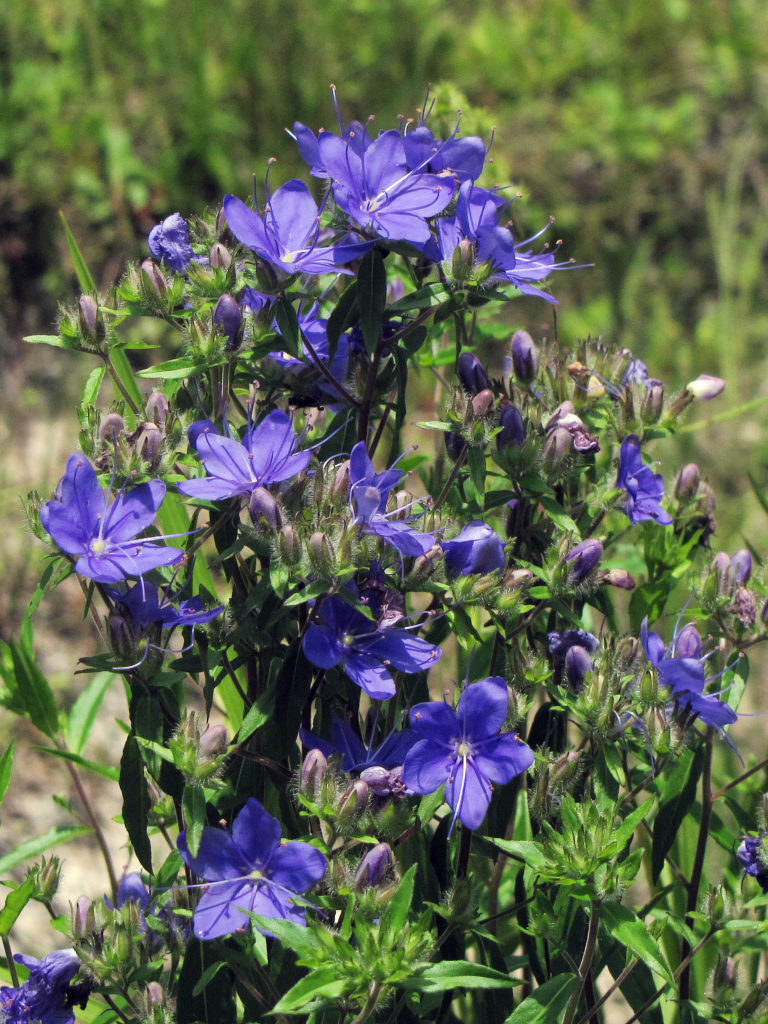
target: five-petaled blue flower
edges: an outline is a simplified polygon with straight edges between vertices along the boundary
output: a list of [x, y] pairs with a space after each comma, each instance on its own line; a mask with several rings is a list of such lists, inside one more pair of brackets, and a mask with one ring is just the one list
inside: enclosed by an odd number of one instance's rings
[[194, 911], [193, 932], [197, 939], [213, 939], [247, 929], [250, 922], [249, 913], [269, 918], [282, 918], [301, 925], [305, 923], [305, 906], [295, 898], [321, 880], [327, 864], [321, 852], [307, 843], [295, 841], [281, 844], [281, 827], [278, 820], [266, 812], [256, 799], [250, 798], [233, 821], [231, 831], [210, 827], [203, 828], [198, 852], [194, 857], [189, 851], [185, 830], [178, 836], [178, 848], [184, 862], [194, 873], [208, 883]]
[[[737, 721], [738, 715], [714, 693], [704, 694], [704, 686], [720, 675], [705, 678], [705, 658], [701, 656], [701, 643], [691, 639], [696, 630], [689, 625], [675, 635], [671, 643], [666, 648], [660, 635], [648, 630], [647, 616], [641, 624], [640, 639], [648, 661], [656, 669], [660, 684], [669, 688], [672, 700], [681, 711], [699, 717], [706, 725], [715, 727], [722, 734], [723, 727]], [[696, 656], [679, 656], [682, 654], [692, 654]]]
[[189, 497], [213, 501], [252, 493], [254, 489], [287, 480], [305, 470], [312, 456], [309, 451], [294, 451], [297, 441], [290, 416], [279, 410], [274, 410], [254, 427], [248, 427], [242, 442], [217, 434], [205, 420], [201, 429], [194, 423], [189, 430], [189, 436], [208, 474], [205, 478], [192, 479], [179, 484], [177, 490]]
[[162, 262], [170, 269], [178, 273], [183, 273], [192, 261], [202, 262], [201, 258], [195, 257], [190, 244], [187, 225], [179, 212], [170, 215], [160, 224], [153, 227], [149, 234], [147, 242], [151, 254], [158, 262]]
[[480, 520], [475, 520], [465, 526], [455, 538], [441, 544], [444, 554], [447, 573], [451, 577], [475, 574], [485, 574], [504, 569], [506, 560], [503, 542], [491, 527]]
[[402, 479], [402, 473], [394, 467], [376, 474], [363, 442], [358, 442], [353, 448], [350, 455], [350, 502], [354, 514], [353, 525], [358, 525], [364, 533], [378, 536], [404, 556], [419, 556], [427, 553], [434, 544], [432, 535], [417, 531], [402, 520], [393, 520], [386, 510], [390, 489]]
[[69, 998], [68, 986], [80, 967], [80, 960], [72, 950], [60, 950], [47, 955], [39, 961], [20, 954], [15, 954], [14, 959], [29, 970], [29, 976], [19, 988], [0, 987], [0, 1019], [6, 1024], [74, 1024], [73, 1002]]
[[664, 482], [662, 476], [653, 472], [651, 468], [643, 463], [638, 435], [631, 434], [625, 438], [621, 446], [616, 487], [625, 489], [627, 493], [624, 511], [633, 525], [643, 520], [653, 520], [662, 525], [672, 524], [672, 518], [661, 506], [660, 501], [664, 494]]
[[445, 783], [445, 799], [461, 822], [468, 828], [476, 830], [482, 822], [490, 804], [492, 783], [505, 784], [529, 768], [535, 758], [532, 751], [515, 733], [499, 733], [508, 712], [508, 691], [502, 677], [491, 677], [470, 685], [462, 692], [455, 710], [441, 700], [419, 704], [410, 711], [411, 727], [419, 738], [406, 756], [403, 768], [403, 780], [407, 788], [418, 794], [432, 793]]
[[280, 187], [268, 198], [263, 216], [232, 195], [224, 196], [223, 207], [229, 228], [238, 240], [259, 255], [262, 259], [289, 274], [300, 273], [318, 274], [331, 273], [352, 273], [341, 269], [342, 265], [364, 254], [372, 243], [349, 242], [323, 247], [318, 246], [320, 229], [319, 210], [306, 184], [298, 179], [292, 179]]
[[[382, 628], [339, 596], [329, 596], [322, 602], [316, 622], [310, 623], [303, 641], [303, 651], [308, 660], [319, 668], [327, 669], [340, 665], [349, 677], [372, 698], [384, 700], [395, 695], [395, 685], [387, 666], [411, 673], [427, 669], [439, 659], [442, 653], [440, 648], [420, 638], [413, 636], [404, 629]], [[350, 594], [356, 593], [349, 587]]]
[[109, 505], [92, 466], [81, 456], [74, 454], [68, 458], [65, 474], [57, 487], [58, 499], [47, 502], [41, 509], [40, 520], [43, 527], [63, 551], [78, 558], [74, 566], [78, 573], [97, 582], [114, 583], [175, 562], [183, 556], [183, 550], [158, 543], [161, 538], [135, 539], [137, 535], [150, 526], [165, 496], [165, 484], [158, 480], [151, 480], [120, 494]]

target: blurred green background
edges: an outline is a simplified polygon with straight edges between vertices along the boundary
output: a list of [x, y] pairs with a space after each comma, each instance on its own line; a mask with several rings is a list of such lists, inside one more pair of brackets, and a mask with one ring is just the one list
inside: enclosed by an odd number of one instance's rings
[[[23, 350], [23, 334], [51, 331], [58, 303], [78, 295], [57, 212], [63, 210], [97, 280], [106, 291], [128, 259], [143, 259], [148, 228], [170, 212], [194, 213], [229, 191], [246, 197], [254, 174], [261, 180], [268, 157], [278, 157], [272, 184], [307, 172], [284, 129], [298, 119], [314, 128], [335, 125], [328, 84], [336, 82], [345, 119], [376, 113], [376, 125], [390, 127], [398, 114], [414, 115], [429, 82], [438, 102], [433, 127], [450, 130], [461, 107], [463, 133], [488, 135], [496, 125], [493, 175], [522, 193], [514, 212], [518, 237], [536, 230], [554, 213], [564, 255], [595, 266], [554, 276], [560, 336], [567, 345], [589, 334], [632, 349], [673, 392], [702, 371], [727, 377], [725, 396], [692, 412], [675, 445], [658, 449], [669, 484], [677, 465], [696, 459], [721, 498], [715, 546], [734, 551], [747, 535], [766, 546], [768, 521], [750, 487], [748, 471], [762, 488], [768, 476], [765, 400], [767, 309], [764, 282], [768, 236], [768, 9], [764, 0], [340, 0], [70, 0], [6, 0], [0, 11], [0, 349], [4, 397], [0, 436], [6, 443], [0, 516], [18, 522], [18, 494], [33, 486], [52, 486], [76, 437], [76, 384], [90, 367], [54, 350]], [[0, 604], [6, 630], [28, 600], [25, 561], [12, 554], [15, 533], [6, 531], [0, 543], [0, 568], [13, 583]], [[536, 331], [552, 317], [543, 301], [516, 300], [508, 305], [509, 324]], [[500, 371], [503, 342], [485, 356], [493, 372]]]

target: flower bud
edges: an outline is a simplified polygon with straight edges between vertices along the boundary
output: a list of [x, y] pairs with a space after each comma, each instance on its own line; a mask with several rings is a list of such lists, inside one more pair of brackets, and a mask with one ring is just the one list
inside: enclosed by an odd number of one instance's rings
[[278, 547], [281, 558], [287, 565], [294, 565], [298, 563], [301, 557], [301, 549], [299, 541], [293, 526], [289, 524], [282, 527], [278, 536]]
[[701, 374], [693, 381], [688, 383], [685, 390], [694, 398], [703, 401], [708, 401], [720, 395], [725, 387], [725, 380], [705, 374]]
[[341, 502], [347, 500], [349, 495], [350, 483], [350, 463], [347, 458], [337, 469], [329, 486], [328, 495], [331, 500], [335, 502]]
[[113, 610], [109, 615], [107, 623], [110, 645], [114, 653], [122, 659], [128, 658], [135, 651], [136, 641], [131, 622]]
[[72, 931], [74, 938], [81, 941], [88, 939], [95, 931], [95, 918], [94, 909], [89, 897], [83, 895], [78, 898], [73, 912]]
[[729, 573], [730, 577], [736, 585], [742, 585], [748, 582], [752, 573], [752, 557], [750, 551], [745, 548], [741, 548], [730, 558]]
[[227, 729], [222, 725], [218, 724], [209, 727], [201, 734], [198, 746], [198, 754], [200, 760], [205, 760], [217, 757], [227, 748]]
[[700, 660], [702, 656], [702, 641], [698, 630], [692, 622], [681, 629], [676, 638], [675, 645], [675, 656], [681, 658], [687, 658]]
[[369, 850], [361, 860], [355, 873], [353, 883], [353, 889], [361, 893], [364, 889], [379, 886], [394, 869], [394, 857], [391, 847], [386, 843], [380, 843]]
[[167, 285], [166, 280], [160, 268], [152, 260], [148, 259], [141, 263], [141, 270], [142, 284], [146, 293], [151, 293], [155, 298], [165, 299], [167, 295]]
[[315, 748], [308, 751], [302, 766], [300, 778], [300, 792], [313, 799], [317, 797], [323, 780], [327, 771], [327, 758], [320, 750]]
[[228, 249], [220, 242], [216, 242], [211, 248], [209, 256], [209, 262], [211, 267], [216, 268], [221, 268], [227, 271], [230, 267], [232, 262], [232, 256]]
[[528, 569], [515, 569], [507, 572], [502, 579], [502, 586], [510, 590], [520, 589], [533, 581], [533, 573]]
[[130, 437], [135, 452], [146, 464], [150, 470], [155, 470], [159, 467], [165, 443], [164, 435], [156, 424], [145, 420]]
[[121, 416], [115, 412], [111, 412], [106, 415], [102, 421], [99, 432], [100, 440], [105, 440], [112, 443], [116, 442], [119, 435], [123, 433], [125, 429], [125, 425]]
[[308, 551], [311, 563], [321, 570], [330, 570], [335, 562], [335, 554], [332, 546], [326, 535], [323, 532], [317, 531], [310, 536], [308, 547]]
[[732, 991], [736, 986], [736, 970], [734, 960], [730, 957], [717, 956], [718, 958], [713, 977], [713, 987], [718, 991], [727, 990]]
[[557, 470], [571, 449], [572, 440], [570, 432], [566, 428], [556, 427], [549, 435], [543, 449], [543, 462], [545, 467], [551, 471]]
[[147, 400], [146, 407], [146, 417], [148, 421], [153, 422], [162, 428], [165, 424], [167, 418], [170, 411], [170, 403], [166, 396], [161, 392], [157, 391], [153, 391]]
[[472, 397], [471, 404], [474, 415], [479, 418], [485, 418], [490, 414], [493, 408], [494, 400], [493, 392], [489, 389], [484, 389]]
[[594, 664], [587, 650], [579, 645], [574, 645], [568, 649], [565, 655], [565, 668], [566, 676], [570, 685], [574, 690], [579, 691], [583, 685], [586, 675], [594, 669]]
[[568, 580], [569, 586], [575, 586], [583, 582], [593, 571], [598, 565], [603, 553], [603, 544], [595, 538], [589, 538], [578, 544], [566, 555], [565, 562], [569, 565]]
[[715, 557], [712, 563], [710, 571], [717, 579], [718, 583], [718, 594], [722, 596], [730, 591], [730, 566], [731, 560], [727, 553], [720, 551]]
[[344, 792], [339, 800], [337, 807], [337, 813], [340, 819], [345, 820], [358, 816], [364, 812], [369, 802], [370, 792], [367, 783], [361, 779], [356, 779]]
[[252, 522], [257, 525], [264, 521], [269, 528], [276, 530], [282, 526], [282, 519], [279, 507], [276, 500], [265, 487], [257, 487], [252, 491], [249, 503], [249, 511]]
[[636, 585], [634, 578], [628, 570], [620, 568], [613, 568], [611, 569], [598, 571], [596, 578], [596, 583], [603, 584], [626, 590], [634, 589]]
[[451, 461], [456, 462], [467, 448], [467, 442], [459, 432], [446, 432], [444, 435], [446, 451]]
[[662, 382], [655, 380], [648, 380], [646, 384], [641, 407], [641, 417], [644, 424], [652, 424], [658, 422], [663, 412], [664, 392], [664, 388]]
[[58, 857], [54, 856], [49, 860], [42, 858], [41, 863], [33, 868], [37, 888], [33, 894], [33, 898], [49, 905], [58, 891], [61, 871], [61, 864]]
[[225, 349], [232, 352], [238, 348], [242, 339], [242, 328], [243, 322], [241, 310], [236, 300], [230, 294], [224, 294], [219, 298], [213, 313], [213, 323], [219, 332], [226, 340]]
[[389, 795], [390, 789], [390, 772], [385, 768], [378, 766], [372, 766], [364, 769], [360, 774], [360, 777], [369, 787], [374, 795], [381, 796], [385, 796]]
[[475, 262], [475, 254], [473, 245], [468, 239], [464, 239], [454, 248], [451, 258], [451, 276], [455, 284], [460, 285], [468, 281], [472, 273]]
[[683, 467], [677, 475], [674, 485], [674, 494], [678, 501], [683, 502], [689, 502], [695, 497], [698, 490], [700, 477], [698, 466], [694, 463], [690, 463]]
[[511, 404], [507, 404], [500, 410], [499, 421], [500, 431], [496, 437], [497, 450], [501, 451], [509, 446], [521, 447], [524, 442], [526, 435], [526, 428], [521, 414], [517, 407]]
[[524, 383], [530, 383], [535, 377], [538, 371], [539, 363], [538, 350], [529, 333], [524, 330], [519, 330], [513, 333], [511, 344], [511, 352], [514, 371], [517, 378]]
[[471, 352], [461, 352], [457, 362], [457, 373], [463, 389], [471, 395], [476, 395], [482, 391], [490, 389], [490, 380], [485, 370], [477, 357]]
[[550, 783], [553, 788], [560, 789], [567, 787], [570, 782], [572, 782], [576, 774], [580, 755], [578, 751], [568, 751], [557, 758], [551, 766], [550, 773]]
[[745, 587], [741, 586], [736, 589], [732, 604], [728, 607], [728, 611], [736, 615], [743, 626], [748, 627], [752, 626], [755, 622], [756, 618], [756, 600], [753, 592]]

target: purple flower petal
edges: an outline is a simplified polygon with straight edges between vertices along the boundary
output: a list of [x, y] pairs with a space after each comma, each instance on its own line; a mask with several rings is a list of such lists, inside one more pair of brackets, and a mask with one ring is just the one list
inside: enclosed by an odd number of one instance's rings
[[507, 716], [509, 700], [506, 684], [501, 677], [491, 677], [470, 685], [462, 692], [457, 707], [457, 716], [463, 735], [470, 737], [475, 741], [491, 736], [499, 732]]
[[403, 766], [403, 780], [407, 788], [418, 794], [434, 793], [448, 779], [454, 759], [448, 748], [437, 748], [428, 738], [415, 743], [408, 753]]

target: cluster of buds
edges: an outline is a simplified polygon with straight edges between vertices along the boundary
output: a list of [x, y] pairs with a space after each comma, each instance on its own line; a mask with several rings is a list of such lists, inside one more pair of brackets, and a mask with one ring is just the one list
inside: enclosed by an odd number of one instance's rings
[[176, 766], [182, 773], [189, 784], [210, 786], [215, 783], [226, 762], [227, 756], [227, 732], [223, 725], [208, 725], [204, 726], [200, 714], [195, 711], [185, 715], [173, 736], [168, 740], [167, 745]]
[[[709, 594], [715, 598], [720, 609], [733, 616], [735, 621], [745, 630], [755, 625], [757, 617], [757, 609], [755, 593], [748, 585], [752, 576], [752, 555], [748, 549], [744, 548], [738, 550], [732, 557], [721, 551], [714, 558], [711, 567], [706, 589]], [[761, 612], [761, 619], [764, 624], [768, 623], [768, 601], [766, 601]]]

